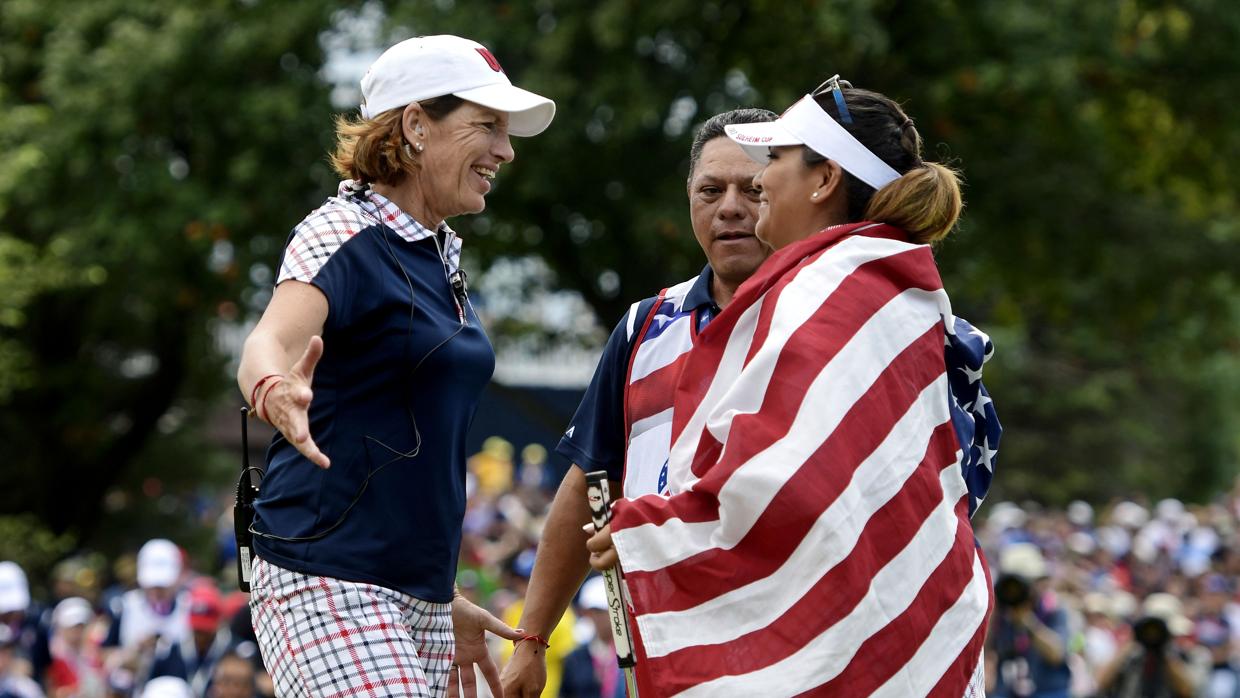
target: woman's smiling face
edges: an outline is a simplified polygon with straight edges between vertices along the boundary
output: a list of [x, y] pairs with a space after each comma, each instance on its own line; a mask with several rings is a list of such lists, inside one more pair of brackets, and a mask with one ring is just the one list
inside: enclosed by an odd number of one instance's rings
[[512, 161], [515, 155], [509, 140], [507, 113], [496, 111], [468, 101], [439, 121], [424, 119], [425, 149], [420, 154], [421, 188], [434, 223], [460, 214], [481, 212], [485, 207], [485, 195], [491, 190], [491, 181], [496, 176], [501, 164]]
[[813, 194], [816, 188], [812, 169], [804, 163], [801, 153], [802, 146], [780, 146], [770, 148], [766, 167], [755, 178], [754, 182], [761, 190], [758, 213], [759, 217], [755, 232], [760, 239], [777, 250], [816, 231], [805, 229], [812, 226], [814, 209]]

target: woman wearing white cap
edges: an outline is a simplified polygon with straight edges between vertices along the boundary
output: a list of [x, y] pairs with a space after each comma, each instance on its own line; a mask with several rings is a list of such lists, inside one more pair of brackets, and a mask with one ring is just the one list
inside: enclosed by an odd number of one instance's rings
[[96, 617], [93, 607], [86, 599], [79, 597], [69, 597], [58, 603], [52, 614], [53, 636], [51, 642], [53, 661], [47, 675], [46, 682], [50, 698], [101, 698], [107, 694], [106, 676], [98, 650], [89, 636], [89, 628]]
[[726, 133], [767, 166], [754, 180], [762, 189], [756, 233], [776, 251], [737, 292], [732, 302], [698, 337], [677, 382], [668, 473], [670, 496], [623, 499], [615, 503], [610, 527], [589, 539], [593, 565], [602, 570], [618, 561], [625, 574], [640, 638], [637, 680], [642, 695], [981, 695], [985, 687], [981, 655], [991, 594], [985, 563], [977, 547], [969, 519], [989, 484], [1000, 428], [979, 376], [992, 347], [986, 337], [953, 315], [929, 246], [952, 230], [963, 205], [955, 172], [922, 159], [920, 135], [893, 100], [832, 79], [771, 122], [727, 126]]
[[465, 497], [465, 434], [494, 365], [494, 353], [469, 301], [460, 262], [461, 241], [444, 220], [482, 211], [494, 177], [515, 156], [508, 136], [536, 136], [555, 114], [552, 101], [512, 85], [495, 56], [481, 44], [454, 36], [429, 36], [402, 41], [380, 56], [362, 79], [361, 118], [338, 118], [334, 166], [345, 178], [336, 194], [295, 228], [285, 248], [272, 301], [245, 345], [238, 380], [256, 416], [277, 427], [256, 507], [251, 607], [263, 655], [281, 696], [319, 696], [359, 690], [349, 695], [441, 695], [460, 678], [467, 694], [473, 693], [475, 661], [498, 693], [497, 674], [485, 651], [484, 628], [513, 640], [523, 636], [453, 593]]

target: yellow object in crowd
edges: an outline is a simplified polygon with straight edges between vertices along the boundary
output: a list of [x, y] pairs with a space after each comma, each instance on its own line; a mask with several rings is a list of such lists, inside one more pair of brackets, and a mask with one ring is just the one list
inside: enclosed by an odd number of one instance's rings
[[[576, 620], [573, 610], [567, 609], [549, 637], [545, 639], [551, 644], [546, 650], [546, 684], [541, 694], [541, 698], [556, 698], [559, 694], [565, 657], [576, 648], [573, 631]], [[508, 606], [503, 615], [503, 621], [512, 627], [518, 627], [523, 609], [523, 601], [519, 600]], [[502, 663], [506, 665], [513, 653], [514, 647], [513, 643], [505, 643], [501, 652]]]
[[468, 460], [469, 470], [475, 474], [481, 492], [490, 497], [494, 497], [511, 489], [513, 484], [513, 445], [499, 436], [491, 436], [484, 441], [482, 450]]

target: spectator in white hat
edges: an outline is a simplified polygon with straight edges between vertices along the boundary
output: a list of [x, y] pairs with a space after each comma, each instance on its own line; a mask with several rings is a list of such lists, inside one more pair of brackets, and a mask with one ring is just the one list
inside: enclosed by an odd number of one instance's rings
[[1050, 591], [1048, 566], [1039, 548], [1034, 543], [1016, 543], [1001, 550], [999, 558], [999, 573], [995, 581], [996, 608], [990, 624], [986, 659], [994, 664], [994, 687], [989, 695], [1007, 697], [1068, 698], [1071, 677], [1068, 662], [1068, 619], [1056, 596]]
[[1181, 641], [1193, 631], [1193, 624], [1183, 613], [1180, 600], [1170, 594], [1159, 592], [1147, 596], [1141, 607], [1141, 616], [1133, 623], [1131, 636], [1108, 667], [1099, 676], [1099, 695], [1109, 698], [1135, 698], [1149, 696], [1188, 698], [1195, 695], [1201, 679]]
[[46, 681], [51, 698], [103, 698], [106, 694], [107, 682], [98, 648], [88, 637], [89, 626], [97, 618], [94, 609], [86, 599], [79, 597], [70, 597], [58, 603], [52, 614], [53, 635], [52, 640], [52, 652], [53, 660]]
[[25, 574], [21, 567], [12, 561], [2, 561], [0, 565], [0, 617], [7, 623], [14, 618], [14, 614], [24, 614], [31, 602], [28, 585]]
[[151, 539], [141, 547], [137, 559], [137, 580], [139, 588], [124, 593], [110, 610], [112, 617], [108, 633], [104, 641], [106, 668], [111, 672], [113, 684], [139, 688], [148, 677], [157, 642], [178, 643], [189, 634], [187, 604], [181, 596], [181, 580], [183, 569], [183, 555], [178, 546], [167, 539]]
[[51, 662], [48, 640], [50, 632], [42, 609], [32, 602], [25, 573], [17, 563], [3, 560], [0, 564], [0, 627], [4, 630], [12, 645], [15, 671], [40, 680]]
[[[259, 644], [280, 694], [321, 695], [364, 682], [440, 696], [458, 674], [467, 694], [473, 693], [475, 663], [498, 693], [498, 673], [486, 650], [484, 630], [515, 640], [523, 636], [453, 592], [465, 502], [465, 437], [480, 395], [494, 369], [494, 352], [469, 301], [460, 259], [462, 242], [445, 220], [482, 211], [497, 175], [515, 158], [510, 136], [534, 136], [547, 128], [556, 110], [553, 101], [513, 85], [494, 53], [475, 41], [447, 35], [412, 38], [385, 50], [363, 77], [360, 116], [339, 118], [333, 164], [344, 179], [337, 193], [295, 227], [284, 251], [272, 300], [245, 345], [237, 380], [255, 415], [277, 427], [252, 527], [255, 555], [251, 601]], [[320, 621], [328, 605], [336, 622]], [[343, 633], [344, 626], [374, 629]]]

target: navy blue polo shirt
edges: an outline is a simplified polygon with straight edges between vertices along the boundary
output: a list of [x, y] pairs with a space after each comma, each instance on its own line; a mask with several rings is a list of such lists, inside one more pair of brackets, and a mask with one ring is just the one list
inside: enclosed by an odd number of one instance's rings
[[465, 504], [465, 438], [480, 396], [494, 369], [494, 352], [469, 302], [461, 309], [448, 277], [459, 258], [459, 243], [446, 227], [433, 234], [382, 197], [367, 190], [353, 199], [343, 196], [330, 200], [296, 229], [285, 252], [280, 277], [308, 281], [325, 294], [330, 309], [323, 331], [324, 353], [315, 370], [309, 418], [312, 437], [332, 462], [326, 471], [310, 463], [279, 434], [272, 441], [256, 510], [255, 531], [314, 540], [290, 541], [254, 536], [256, 554], [277, 565], [300, 572], [380, 585], [432, 602], [451, 601]]
[[[607, 470], [610, 480], [622, 480], [626, 448], [626, 430], [624, 422], [624, 394], [629, 362], [639, 333], [657, 298], [649, 297], [633, 305], [613, 330], [605, 347], [591, 382], [567, 430], [555, 450], [571, 462], [587, 471]], [[684, 307], [694, 310], [699, 333], [720, 310], [712, 295], [713, 270], [706, 265], [686, 296]], [[634, 329], [632, 338], [628, 330], [631, 316]]]

